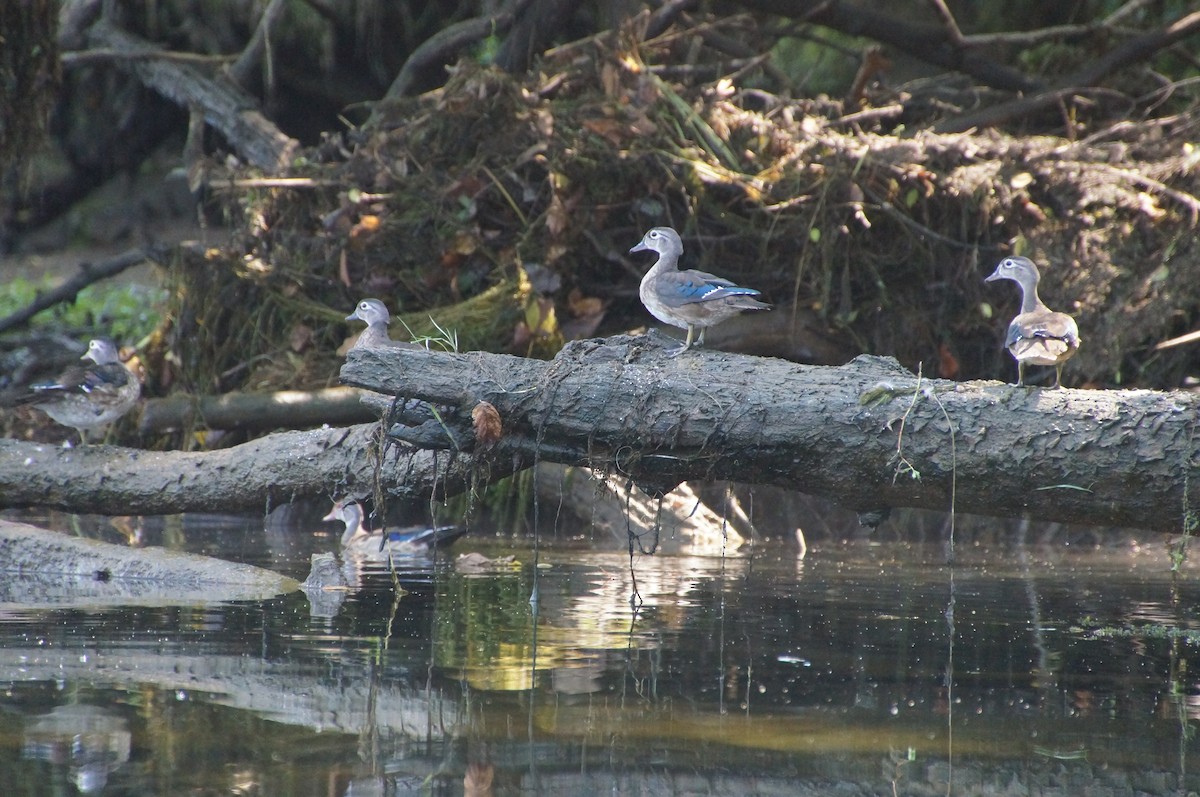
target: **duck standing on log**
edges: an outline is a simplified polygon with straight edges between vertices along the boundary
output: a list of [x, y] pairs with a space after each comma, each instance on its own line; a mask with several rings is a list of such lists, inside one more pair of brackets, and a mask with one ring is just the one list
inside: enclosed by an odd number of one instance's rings
[[138, 376], [121, 362], [116, 344], [108, 338], [96, 338], [89, 342], [88, 349], [80, 360], [91, 360], [90, 364], [73, 366], [65, 370], [54, 381], [32, 385], [28, 392], [13, 399], [12, 405], [31, 405], [44, 412], [60, 424], [72, 427], [79, 432], [81, 445], [86, 445], [88, 430], [105, 427], [122, 416], [135, 406], [140, 396], [141, 386]]
[[738, 286], [728, 280], [694, 269], [678, 270], [678, 262], [683, 250], [681, 238], [671, 227], [655, 227], [647, 232], [640, 243], [630, 249], [630, 253], [650, 250], [659, 254], [658, 259], [642, 279], [639, 294], [643, 305], [660, 321], [687, 330], [687, 337], [683, 346], [671, 352], [671, 357], [680, 354], [692, 346], [696, 328], [701, 329], [696, 344], [703, 345], [705, 329], [722, 322], [744, 310], [753, 309], [770, 309], [770, 305], [754, 298], [761, 291]]
[[1008, 279], [1017, 282], [1022, 292], [1021, 312], [1010, 322], [1004, 346], [1015, 359], [1018, 366], [1018, 386], [1023, 386], [1025, 365], [1054, 366], [1056, 370], [1055, 387], [1060, 387], [1063, 364], [1077, 352], [1081, 342], [1076, 321], [1067, 314], [1050, 310], [1040, 299], [1038, 292], [1040, 274], [1035, 264], [1027, 257], [1013, 256], [1002, 259], [992, 274], [985, 278], [986, 282]]

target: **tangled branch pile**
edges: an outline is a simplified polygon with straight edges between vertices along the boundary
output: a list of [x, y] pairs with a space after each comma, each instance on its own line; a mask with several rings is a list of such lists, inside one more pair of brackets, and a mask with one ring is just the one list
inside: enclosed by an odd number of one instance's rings
[[308, 180], [280, 187], [247, 174], [209, 176], [241, 234], [224, 250], [185, 254], [179, 269], [174, 327], [164, 340], [182, 367], [196, 390], [328, 384], [336, 370], [335, 350], [348, 332], [341, 319], [359, 297], [376, 295], [391, 304], [414, 335], [456, 333], [459, 346], [547, 356], [567, 339], [646, 323], [635, 294], [642, 264], [623, 256], [647, 227], [668, 223], [684, 232], [687, 263], [760, 288], [779, 308], [770, 320], [775, 352], [822, 362], [864, 352], [895, 354], [904, 364], [959, 379], [1009, 374], [998, 343], [1017, 298], [981, 283], [1001, 255], [1017, 250], [1044, 264], [1043, 298], [1078, 317], [1084, 344], [1068, 382], [1176, 384], [1188, 370], [1187, 359], [1147, 357], [1153, 343], [1189, 329], [1200, 301], [1194, 228], [1200, 211], [1199, 153], [1182, 132], [1195, 127], [1196, 110], [1148, 122], [1107, 124], [1085, 138], [1013, 137], [997, 132], [937, 134], [913, 124], [884, 129], [826, 98], [795, 100], [761, 89], [764, 58], [733, 59], [711, 44], [720, 25], [749, 25], [746, 17], [730, 17], [642, 41], [635, 24], [552, 50], [528, 76], [514, 76], [461, 61], [444, 87], [416, 98], [391, 99], [376, 109], [369, 125], [326, 139], [295, 162], [291, 175]]

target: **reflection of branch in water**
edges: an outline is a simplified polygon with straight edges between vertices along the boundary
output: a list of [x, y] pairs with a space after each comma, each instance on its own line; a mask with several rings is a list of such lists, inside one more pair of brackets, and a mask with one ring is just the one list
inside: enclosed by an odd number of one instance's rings
[[533, 576], [534, 582], [529, 602], [531, 610], [530, 622], [532, 623], [530, 680], [528, 696], [527, 723], [527, 747], [529, 759], [529, 788], [535, 793], [539, 793], [538, 772], [536, 767], [535, 724], [534, 720], [537, 691], [536, 687], [538, 650], [538, 629], [539, 607], [538, 589], [537, 544], [538, 525], [536, 520], [537, 500], [535, 493], [535, 520], [534, 525], [535, 533], [535, 563]]
[[944, 681], [946, 689], [947, 703], [947, 797], [952, 793], [953, 783], [953, 754], [954, 750], [953, 741], [953, 713], [954, 699], [953, 688], [954, 680], [955, 606], [956, 600], [954, 570], [955, 566], [953, 555], [948, 558], [949, 576], [949, 594], [944, 615], [947, 623], [948, 639], [948, 646], [946, 672]]
[[[640, 652], [639, 648], [635, 646], [635, 628], [640, 615], [641, 607], [640, 596], [638, 596], [638, 603], [632, 606], [625, 653], [625, 666], [626, 672], [635, 683], [635, 690], [640, 697], [647, 697], [635, 672], [633, 667], [635, 653]], [[648, 695], [650, 699], [657, 699], [657, 678], [658, 670], [661, 660], [662, 645], [660, 637], [650, 649], [651, 660], [650, 691]], [[633, 566], [631, 557], [631, 572]]]

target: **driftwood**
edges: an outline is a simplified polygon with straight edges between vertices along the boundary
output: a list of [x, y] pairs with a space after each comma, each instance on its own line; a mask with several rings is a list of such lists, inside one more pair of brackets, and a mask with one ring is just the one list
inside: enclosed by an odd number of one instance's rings
[[840, 367], [804, 366], [780, 360], [697, 350], [672, 359], [649, 337], [572, 343], [552, 362], [481, 353], [459, 355], [418, 350], [353, 350], [341, 372], [344, 383], [451, 407], [434, 421], [392, 427], [391, 434], [421, 447], [473, 450], [470, 413], [480, 400], [493, 404], [503, 422], [504, 438], [494, 446], [496, 462], [545, 460], [622, 473], [650, 493], [665, 493], [684, 480], [716, 478], [777, 485], [828, 498], [860, 510], [905, 506], [1079, 523], [1180, 531], [1189, 508], [1200, 505], [1200, 479], [1189, 473], [1197, 450], [1196, 428], [1200, 397], [1181, 391], [1039, 389], [994, 382], [961, 383], [918, 378], [889, 358], [861, 357]]

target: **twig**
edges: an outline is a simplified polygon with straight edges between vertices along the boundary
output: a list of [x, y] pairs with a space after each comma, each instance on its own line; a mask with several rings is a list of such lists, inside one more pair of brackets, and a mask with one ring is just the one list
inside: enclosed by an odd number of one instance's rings
[[1067, 97], [1087, 93], [1087, 89], [1082, 87], [1056, 89], [1006, 102], [964, 115], [943, 120], [934, 125], [933, 132], [945, 134], [960, 133], [976, 128], [990, 127], [1058, 105]]
[[208, 181], [206, 187], [213, 190], [231, 190], [245, 188], [313, 188], [334, 187], [342, 184], [336, 179], [321, 180], [310, 178], [296, 177], [298, 178], [250, 178]]
[[[261, 17], [252, 38], [234, 63], [229, 66], [228, 73], [231, 79], [244, 88], [249, 88], [250, 76], [262, 61], [264, 52], [268, 50], [270, 34], [286, 8], [286, 0], [270, 0]], [[268, 61], [268, 73], [272, 72], [272, 64]], [[269, 86], [274, 82], [269, 78], [266, 82]]]
[[1127, 180], [1135, 184], [1161, 193], [1173, 199], [1184, 206], [1190, 211], [1191, 225], [1195, 226], [1200, 219], [1200, 199], [1188, 193], [1171, 188], [1160, 181], [1131, 170], [1114, 167], [1107, 164], [1097, 163], [1094, 167], [1107, 171], [1113, 175]]
[[950, 10], [943, 0], [930, 0], [930, 3], [942, 22], [946, 30], [949, 40], [957, 47], [963, 47], [965, 43], [963, 34]]
[[385, 93], [384, 100], [397, 99], [408, 95], [414, 86], [418, 73], [424, 69], [449, 59], [463, 48], [487, 37], [504, 33], [513, 25], [516, 19], [532, 0], [512, 0], [491, 15], [477, 17], [457, 22], [443, 29], [425, 41], [412, 52], [401, 68], [400, 72]]
[[1138, 10], [1145, 6], [1149, 5], [1156, 0], [1130, 0], [1102, 21], [1102, 25], [1107, 26], [1112, 26], [1121, 19]]
[[930, 239], [955, 248], [970, 250], [996, 251], [997, 247], [980, 243], [969, 243], [956, 240], [941, 234], [909, 217], [895, 208], [893, 204], [870, 191], [864, 189], [864, 193], [879, 209], [896, 220]]
[[903, 104], [893, 104], [885, 106], [877, 107], [845, 115], [829, 121], [831, 125], [840, 126], [895, 118], [901, 116], [905, 109]]
[[1200, 340], [1200, 329], [1192, 332], [1163, 341], [1155, 345], [1154, 350], [1161, 350], [1188, 343]]
[[963, 37], [963, 47], [979, 48], [1000, 45], [1014, 45], [1024, 47], [1036, 45], [1048, 40], [1079, 37], [1093, 34], [1104, 27], [1103, 23], [1052, 26], [1028, 31], [1015, 31], [968, 35]]
[[148, 61], [152, 60], [179, 64], [198, 65], [218, 64], [230, 61], [230, 55], [216, 55], [171, 51], [133, 51], [104, 47], [64, 52], [61, 56], [62, 65], [69, 67], [80, 66], [99, 61]]
[[162, 257], [162, 252], [157, 250], [148, 251], [142, 248], [136, 248], [94, 265], [88, 262], [80, 263], [80, 272], [56, 288], [40, 295], [29, 305], [0, 320], [0, 333], [24, 324], [39, 313], [59, 303], [72, 301], [81, 290], [94, 283], [117, 274], [133, 266], [148, 260], [159, 261]]

